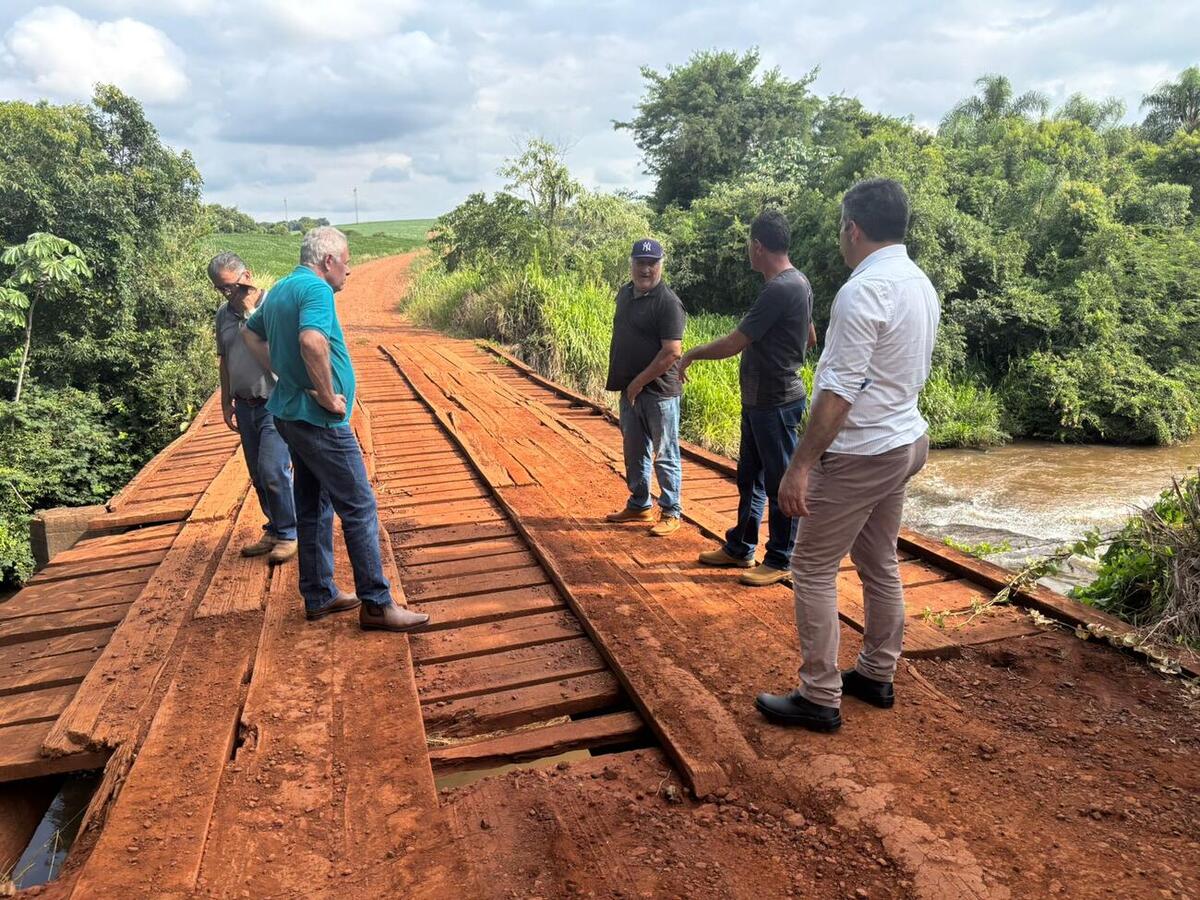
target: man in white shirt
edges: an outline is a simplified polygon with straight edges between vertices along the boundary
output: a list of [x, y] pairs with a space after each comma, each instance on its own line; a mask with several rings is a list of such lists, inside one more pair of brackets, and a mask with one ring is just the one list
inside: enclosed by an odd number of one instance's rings
[[[830, 732], [841, 726], [840, 704], [843, 691], [877, 707], [888, 708], [895, 702], [892, 681], [901, 650], [905, 610], [895, 550], [907, 483], [924, 465], [928, 451], [927, 425], [916, 404], [927, 377], [940, 315], [939, 298], [925, 273], [908, 258], [904, 242], [910, 212], [903, 186], [891, 179], [873, 179], [857, 183], [843, 198], [839, 240], [841, 253], [853, 273], [834, 299], [826, 344], [814, 380], [814, 399], [809, 423], [779, 488], [778, 498], [785, 513], [802, 517], [791, 562], [797, 628], [801, 647], [800, 687], [787, 695], [759, 694], [755, 705], [770, 721]], [[840, 629], [837, 611], [837, 571], [848, 552], [864, 584], [865, 630], [862, 650], [853, 669], [840, 673], [837, 667]]]

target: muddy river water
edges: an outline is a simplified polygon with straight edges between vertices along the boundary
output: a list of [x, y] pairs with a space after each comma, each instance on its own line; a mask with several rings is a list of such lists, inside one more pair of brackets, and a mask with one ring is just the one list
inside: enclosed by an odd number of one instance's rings
[[1154, 500], [1172, 481], [1200, 465], [1200, 437], [1181, 445], [1169, 447], [1134, 447], [1058, 444], [1023, 440], [991, 451], [938, 450], [931, 453], [928, 465], [911, 483], [904, 521], [915, 529], [968, 542], [1011, 543], [1013, 551], [988, 558], [1011, 567], [1038, 550], [1046, 551], [1076, 539], [1093, 526], [1104, 532], [1118, 527], [1133, 508]]

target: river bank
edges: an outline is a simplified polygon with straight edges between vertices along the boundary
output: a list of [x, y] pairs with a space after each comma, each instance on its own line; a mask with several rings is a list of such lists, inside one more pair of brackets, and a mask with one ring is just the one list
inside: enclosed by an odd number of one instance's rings
[[[1019, 568], [1027, 557], [1044, 555], [1096, 528], [1104, 532], [1120, 527], [1131, 512], [1157, 498], [1170, 482], [1200, 464], [1200, 438], [1166, 447], [1061, 444], [1022, 440], [990, 451], [932, 450], [928, 465], [911, 483], [904, 522], [916, 530], [966, 543], [1011, 544], [1011, 550], [990, 555], [987, 559], [1010, 568]], [[1059, 576], [1046, 580], [1047, 585], [1062, 591], [1091, 580], [1091, 568], [1085, 560], [1073, 559]]]

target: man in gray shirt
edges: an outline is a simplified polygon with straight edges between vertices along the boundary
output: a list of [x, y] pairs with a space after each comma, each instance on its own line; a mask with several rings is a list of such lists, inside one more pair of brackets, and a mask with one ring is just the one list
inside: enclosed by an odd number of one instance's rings
[[292, 465], [288, 447], [276, 429], [274, 419], [265, 406], [275, 385], [275, 376], [254, 357], [240, 334], [245, 321], [264, 298], [264, 292], [253, 285], [253, 274], [240, 257], [228, 252], [217, 255], [209, 262], [208, 273], [215, 290], [225, 298], [216, 315], [215, 330], [220, 376], [221, 405], [226, 426], [239, 433], [249, 474], [267, 521], [260, 540], [241, 549], [242, 555], [249, 557], [267, 554], [271, 564], [282, 563], [297, 554], [296, 518], [292, 488]]

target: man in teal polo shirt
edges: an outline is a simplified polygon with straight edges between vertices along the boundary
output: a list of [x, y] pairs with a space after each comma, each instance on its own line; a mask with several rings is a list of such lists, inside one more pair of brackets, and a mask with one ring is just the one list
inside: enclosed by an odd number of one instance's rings
[[[355, 396], [355, 376], [335, 308], [334, 293], [342, 289], [350, 273], [348, 242], [344, 234], [329, 226], [310, 230], [302, 241], [299, 267], [273, 287], [266, 301], [247, 320], [243, 334], [249, 347], [279, 378], [267, 406], [290, 450], [294, 468], [293, 488], [298, 531], [300, 588], [309, 620], [360, 607], [360, 625], [365, 629], [408, 631], [428, 623], [428, 615], [413, 613], [392, 601], [390, 584], [382, 572], [376, 501], [349, 419]], [[341, 592], [334, 583], [333, 512], [340, 517], [357, 595]]]

